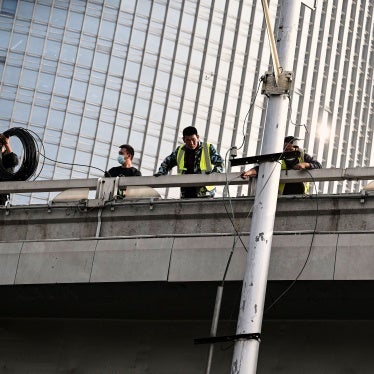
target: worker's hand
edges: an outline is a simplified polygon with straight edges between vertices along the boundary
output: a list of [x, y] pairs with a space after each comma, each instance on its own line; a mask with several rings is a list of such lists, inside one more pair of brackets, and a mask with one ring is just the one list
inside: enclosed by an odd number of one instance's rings
[[247, 179], [252, 177], [256, 177], [257, 175], [256, 169], [252, 168], [253, 169], [250, 169], [241, 173], [241, 175], [240, 175], [242, 179]]
[[0, 143], [5, 146], [8, 145], [9, 145], [9, 138], [4, 135], [5, 134], [0, 134]]
[[5, 134], [0, 134], [0, 151], [4, 151], [3, 147], [5, 147], [5, 151], [8, 153], [11, 153], [12, 151], [12, 147], [11, 149], [9, 138], [4, 135]]
[[297, 164], [292, 168], [296, 170], [301, 170], [310, 169], [310, 163], [304, 162], [302, 162]]

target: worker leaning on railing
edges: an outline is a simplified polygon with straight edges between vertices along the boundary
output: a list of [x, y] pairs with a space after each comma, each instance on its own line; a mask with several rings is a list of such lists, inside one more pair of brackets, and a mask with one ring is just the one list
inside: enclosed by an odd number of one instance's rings
[[[320, 163], [311, 156], [302, 150], [296, 145], [293, 144], [297, 139], [292, 136], [288, 136], [284, 138], [284, 146], [283, 151], [285, 152], [300, 151], [300, 156], [287, 159], [283, 159], [281, 165], [281, 170], [302, 170], [319, 169], [322, 167]], [[309, 193], [309, 182], [298, 182], [296, 183], [283, 183], [279, 184], [278, 193], [282, 195], [305, 194]], [[243, 172], [240, 176], [244, 179], [252, 177], [256, 177], [258, 172], [258, 166], [255, 167]]]
[[[218, 153], [213, 145], [209, 143], [205, 143], [199, 140], [199, 136], [195, 127], [189, 126], [183, 130], [183, 145], [181, 145], [162, 162], [155, 176], [167, 175], [170, 170], [177, 165], [178, 170], [178, 174], [209, 174], [213, 172], [222, 173], [223, 171], [223, 163], [224, 161]], [[181, 198], [214, 197], [216, 189], [214, 186], [204, 186], [200, 187], [181, 187]]]

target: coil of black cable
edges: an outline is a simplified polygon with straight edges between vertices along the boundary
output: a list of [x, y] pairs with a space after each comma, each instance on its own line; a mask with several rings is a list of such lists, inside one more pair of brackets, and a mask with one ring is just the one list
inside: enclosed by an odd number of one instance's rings
[[15, 127], [8, 130], [3, 133], [8, 138], [14, 136], [18, 138], [22, 144], [23, 148], [23, 154], [22, 161], [21, 165], [17, 171], [13, 173], [6, 170], [3, 165], [2, 158], [2, 154], [0, 150], [0, 180], [5, 181], [25, 181], [29, 179], [36, 171], [38, 164], [38, 149], [37, 144], [34, 138], [27, 130], [27, 129]]

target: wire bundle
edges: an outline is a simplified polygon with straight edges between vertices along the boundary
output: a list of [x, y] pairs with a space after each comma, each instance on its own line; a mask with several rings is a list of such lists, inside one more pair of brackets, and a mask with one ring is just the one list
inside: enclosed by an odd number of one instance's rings
[[4, 132], [4, 134], [7, 138], [14, 136], [18, 138], [21, 142], [23, 147], [24, 152], [21, 166], [17, 171], [13, 173], [6, 170], [3, 165], [2, 158], [2, 154], [0, 151], [0, 180], [5, 181], [25, 181], [29, 179], [36, 171], [38, 164], [38, 147], [36, 142], [34, 138], [29, 131], [23, 128], [12, 128]]

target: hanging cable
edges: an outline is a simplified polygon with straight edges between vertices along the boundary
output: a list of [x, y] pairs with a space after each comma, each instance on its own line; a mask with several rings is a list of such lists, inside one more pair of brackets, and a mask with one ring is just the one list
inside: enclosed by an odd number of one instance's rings
[[265, 308], [264, 313], [266, 313], [286, 295], [296, 283], [299, 279], [302, 274], [308, 263], [310, 258], [313, 245], [314, 244], [315, 236], [317, 228], [319, 212], [319, 206], [318, 191], [316, 185], [316, 183], [311, 173], [307, 170], [305, 170], [309, 175], [312, 178], [314, 186], [313, 186], [316, 192], [316, 212], [315, 223], [314, 227], [311, 241], [309, 247], [308, 253], [303, 265], [295, 278], [291, 283], [270, 305]]

